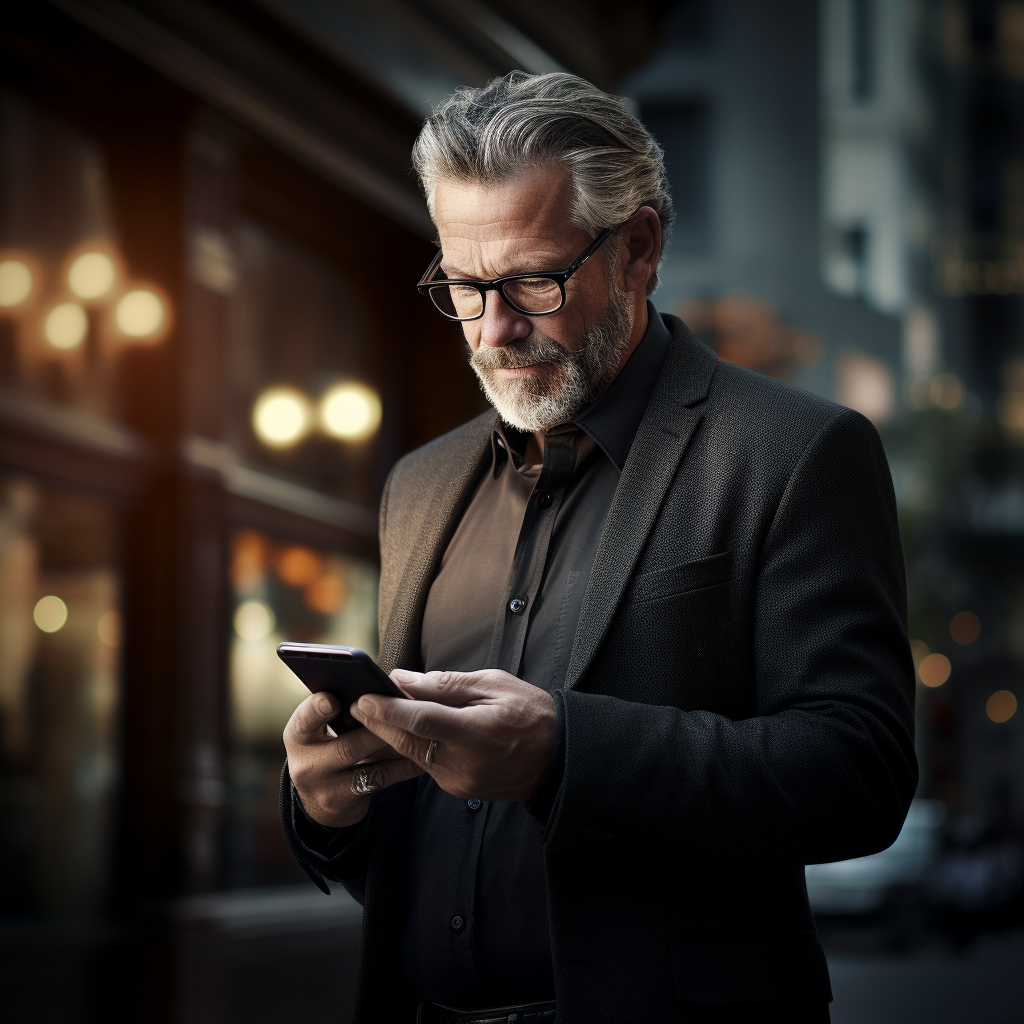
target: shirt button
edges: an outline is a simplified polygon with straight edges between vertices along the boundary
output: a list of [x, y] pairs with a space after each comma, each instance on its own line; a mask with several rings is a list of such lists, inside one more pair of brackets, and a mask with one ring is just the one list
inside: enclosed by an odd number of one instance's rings
[[460, 915], [456, 915], [451, 918], [450, 927], [456, 932], [461, 930], [464, 924], [464, 919]]
[[511, 600], [509, 604], [509, 610], [515, 615], [519, 615], [525, 610], [527, 603], [527, 598], [517, 597]]
[[543, 510], [549, 507], [552, 502], [552, 494], [543, 494], [538, 500], [538, 508]]
[[467, 806], [470, 811], [475, 811], [479, 810], [482, 804], [480, 799], [476, 798], [470, 798], [467, 802]]

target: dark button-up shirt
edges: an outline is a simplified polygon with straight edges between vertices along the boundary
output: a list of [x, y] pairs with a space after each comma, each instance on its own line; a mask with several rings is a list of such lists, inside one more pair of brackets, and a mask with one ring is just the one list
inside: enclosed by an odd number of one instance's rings
[[[562, 686], [594, 557], [621, 471], [670, 347], [670, 333], [649, 303], [649, 325], [642, 340], [606, 393], [572, 423], [546, 432], [542, 464], [526, 463], [527, 434], [501, 426], [492, 434], [492, 458], [446, 550], [424, 608], [421, 653], [426, 671], [500, 668], [552, 693]], [[542, 856], [534, 815], [546, 815], [557, 793], [564, 756], [564, 731], [559, 717], [555, 747], [539, 791], [529, 804], [462, 801], [444, 792], [429, 776], [420, 777], [405, 862], [406, 914], [401, 941], [401, 967], [417, 997], [459, 1007], [490, 1007], [550, 999], [554, 996]]]

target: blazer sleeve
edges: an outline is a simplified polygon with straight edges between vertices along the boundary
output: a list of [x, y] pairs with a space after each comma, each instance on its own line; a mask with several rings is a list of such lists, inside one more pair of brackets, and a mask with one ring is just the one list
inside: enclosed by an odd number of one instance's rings
[[916, 788], [917, 764], [913, 749], [914, 670], [907, 637], [904, 569], [891, 481], [878, 433], [861, 415], [846, 410], [825, 424], [804, 452], [789, 479], [762, 548], [755, 588], [753, 635], [757, 716], [735, 721], [718, 714], [647, 705], [575, 690], [564, 692], [565, 770], [561, 791], [542, 836], [547, 852], [577, 852], [617, 846], [692, 859], [804, 864], [844, 859], [876, 852], [895, 841]]

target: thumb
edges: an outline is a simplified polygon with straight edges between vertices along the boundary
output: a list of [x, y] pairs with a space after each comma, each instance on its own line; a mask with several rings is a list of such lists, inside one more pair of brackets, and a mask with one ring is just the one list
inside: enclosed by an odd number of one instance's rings
[[447, 706], [458, 707], [487, 694], [480, 688], [486, 678], [486, 670], [473, 672], [441, 671], [433, 671], [425, 673], [416, 673], [397, 669], [392, 675], [395, 680], [410, 697], [417, 700], [427, 700]]
[[327, 692], [319, 692], [309, 696], [297, 706], [285, 728], [285, 741], [303, 744], [323, 742], [335, 738], [327, 733], [326, 725], [339, 714], [341, 708], [339, 700]]

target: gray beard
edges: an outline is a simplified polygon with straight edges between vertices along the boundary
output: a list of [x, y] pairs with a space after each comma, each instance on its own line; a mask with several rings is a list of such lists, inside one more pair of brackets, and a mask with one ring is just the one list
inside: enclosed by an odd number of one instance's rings
[[[633, 325], [627, 294], [620, 292], [610, 295], [608, 311], [604, 319], [584, 333], [576, 352], [570, 353], [551, 339], [543, 335], [513, 342], [501, 348], [480, 346], [470, 357], [470, 363], [488, 399], [508, 425], [526, 431], [541, 431], [572, 420], [603, 394], [615, 376], [628, 344]], [[543, 377], [503, 378], [496, 372], [500, 369], [519, 368], [537, 363], [547, 364], [548, 371]]]

